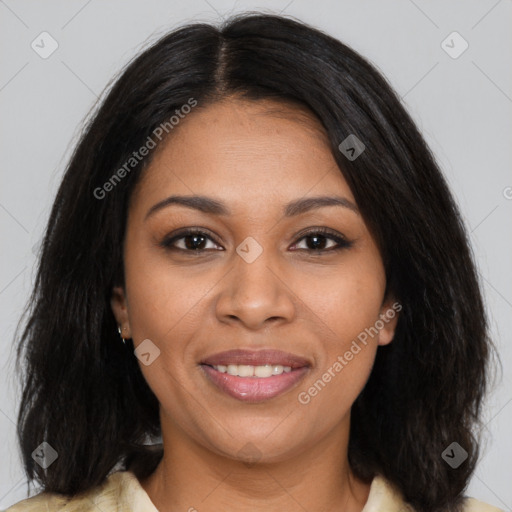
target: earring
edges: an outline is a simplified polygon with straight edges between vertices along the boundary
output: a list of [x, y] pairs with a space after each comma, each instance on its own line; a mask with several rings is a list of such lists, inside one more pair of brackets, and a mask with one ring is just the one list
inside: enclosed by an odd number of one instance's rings
[[121, 326], [118, 326], [118, 332], [121, 338], [124, 345], [126, 345], [126, 340], [127, 339], [123, 338], [122, 333]]

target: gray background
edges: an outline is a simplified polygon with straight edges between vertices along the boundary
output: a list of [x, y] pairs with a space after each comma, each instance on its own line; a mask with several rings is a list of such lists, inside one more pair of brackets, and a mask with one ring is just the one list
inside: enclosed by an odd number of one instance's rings
[[[258, 10], [289, 14], [329, 32], [369, 58], [390, 80], [419, 126], [443, 168], [468, 225], [485, 293], [493, 334], [503, 365], [503, 374], [498, 374], [497, 384], [486, 404], [487, 433], [481, 460], [467, 493], [507, 510], [512, 510], [512, 443], [509, 430], [512, 423], [511, 349], [512, 315], [512, 241], [510, 223], [512, 208], [512, 68], [512, 0], [450, 1], [403, 0], [389, 1], [284, 0], [259, 2], [223, 0], [192, 0], [185, 2], [154, 0], [140, 2], [85, 0], [48, 1], [0, 0], [0, 37], [1, 59], [0, 93], [1, 139], [0, 236], [1, 240], [0, 285], [1, 367], [0, 430], [4, 441], [0, 445], [0, 510], [25, 497], [25, 483], [15, 438], [15, 422], [19, 389], [14, 373], [13, 332], [33, 283], [35, 255], [53, 198], [83, 119], [111, 78], [136, 52], [165, 32], [187, 21], [215, 22], [237, 11]], [[60, 47], [45, 60], [30, 47], [43, 30], [49, 32]], [[453, 59], [440, 44], [455, 30], [469, 43], [468, 50]], [[462, 48], [461, 41], [447, 39], [452, 52]]]

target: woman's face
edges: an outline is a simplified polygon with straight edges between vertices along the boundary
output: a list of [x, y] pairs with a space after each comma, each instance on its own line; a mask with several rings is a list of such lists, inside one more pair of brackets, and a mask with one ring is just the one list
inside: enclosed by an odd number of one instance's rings
[[[319, 122], [305, 111], [269, 101], [247, 102], [227, 100], [194, 112], [180, 122], [147, 169], [131, 198], [124, 249], [125, 288], [115, 288], [111, 305], [125, 338], [133, 338], [143, 375], [160, 402], [163, 435], [174, 431], [213, 452], [233, 458], [278, 461], [291, 457], [333, 435], [348, 436], [351, 407], [369, 377], [377, 347], [392, 340], [397, 316], [390, 317], [392, 299], [383, 304], [386, 280], [382, 261], [377, 246], [357, 209], [353, 195], [336, 164]], [[215, 354], [236, 349], [249, 351], [276, 350], [294, 355], [291, 359], [268, 353], [260, 360], [230, 355], [213, 360]], [[196, 200], [195, 207], [164, 201], [171, 196], [207, 198], [216, 205]], [[319, 197], [339, 198], [337, 205], [311, 201]], [[187, 236], [188, 228], [202, 233]]]

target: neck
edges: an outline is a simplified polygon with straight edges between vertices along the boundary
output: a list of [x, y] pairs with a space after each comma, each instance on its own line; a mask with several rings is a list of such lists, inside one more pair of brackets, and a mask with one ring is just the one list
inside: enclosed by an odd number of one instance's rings
[[214, 452], [197, 443], [174, 425], [162, 425], [164, 449], [164, 456], [154, 473], [140, 483], [160, 512], [197, 511], [205, 512], [229, 509], [239, 511], [288, 511], [321, 510], [327, 512], [361, 512], [368, 498], [370, 484], [358, 480], [351, 471], [347, 457], [348, 435], [340, 435], [340, 431], [349, 431], [341, 428], [327, 434], [322, 440], [294, 455], [273, 462], [257, 461], [253, 463], [243, 462]]

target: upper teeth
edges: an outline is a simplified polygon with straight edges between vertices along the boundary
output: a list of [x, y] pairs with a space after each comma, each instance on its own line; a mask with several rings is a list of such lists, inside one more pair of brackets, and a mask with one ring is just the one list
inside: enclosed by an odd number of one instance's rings
[[273, 365], [267, 364], [262, 366], [244, 365], [215, 365], [213, 366], [217, 371], [235, 376], [246, 377], [259, 377], [263, 378], [281, 374], [284, 372], [291, 372], [291, 366]]

